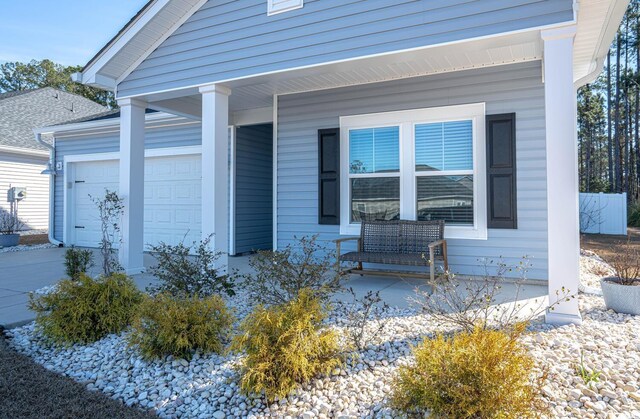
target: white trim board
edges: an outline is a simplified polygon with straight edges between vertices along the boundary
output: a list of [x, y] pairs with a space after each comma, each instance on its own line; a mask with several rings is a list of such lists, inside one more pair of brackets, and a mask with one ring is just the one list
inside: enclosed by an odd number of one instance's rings
[[[424, 176], [428, 174], [415, 172], [415, 139], [414, 132], [416, 124], [465, 120], [471, 120], [473, 125], [473, 170], [465, 174], [473, 174], [473, 198], [474, 220], [473, 226], [446, 225], [445, 230], [445, 238], [486, 240], [488, 236], [487, 218], [485, 124], [485, 103], [470, 104], [419, 109], [391, 112], [346, 116], [340, 118], [340, 235], [355, 235], [360, 233], [360, 223], [350, 223], [350, 207], [349, 144], [349, 131], [354, 129], [399, 126], [399, 145], [400, 169], [397, 174], [377, 173], [357, 176], [362, 177], [400, 177], [400, 219], [416, 220], [416, 175]], [[442, 175], [448, 175], [448, 172], [437, 172]]]
[[[147, 49], [145, 53], [138, 58], [125, 72], [116, 79], [116, 87], [129, 75], [153, 52], [181, 26], [207, 2], [207, 0], [198, 0], [192, 8], [188, 11], [164, 34], [160, 37]], [[143, 26], [147, 24], [155, 14], [145, 22]]]
[[236, 126], [230, 126], [229, 131], [229, 199], [229, 255], [233, 257], [236, 253], [235, 244], [235, 227], [236, 185]]
[[0, 146], [0, 153], [3, 152], [12, 154], [17, 155], [23, 155], [33, 157], [35, 158], [40, 157], [44, 158], [48, 161], [51, 152], [45, 150], [41, 150], [24, 148], [7, 146]]
[[[505, 32], [429, 45], [391, 51], [313, 64], [270, 71], [225, 79], [204, 82], [185, 86], [163, 89], [137, 94], [116, 97], [118, 100], [122, 99], [152, 97], [156, 95], [195, 89], [212, 84], [223, 85], [230, 83], [249, 81], [253, 81], [258, 78], [268, 76], [284, 74], [297, 71], [311, 69], [317, 70], [329, 65], [348, 63], [383, 57], [387, 57], [395, 62], [394, 55], [426, 51], [432, 49], [452, 46], [476, 41], [491, 40], [497, 38], [530, 33], [536, 33], [544, 30], [564, 27], [568, 25], [572, 25], [576, 23], [573, 19], [568, 21]], [[308, 90], [303, 90], [290, 93], [277, 93], [278, 95], [295, 94], [319, 90], [332, 89], [336, 87], [330, 87], [328, 88], [319, 88]], [[495, 63], [496, 67], [505, 63]], [[233, 84], [231, 88], [241, 86]], [[378, 80], [371, 83], [378, 83]], [[488, 67], [484, 65], [481, 67]]]
[[117, 91], [117, 85], [142, 63], [154, 50], [172, 34], [191, 16], [205, 4], [207, 0], [198, 0], [185, 10], [184, 14], [177, 19], [170, 28], [165, 31], [161, 36], [154, 40], [142, 54], [131, 63], [123, 73], [114, 78], [98, 74], [111, 61], [116, 59], [117, 54], [139, 34], [172, 0], [158, 0], [149, 6], [132, 22], [128, 24], [116, 38], [112, 40], [100, 54], [92, 59], [80, 73], [76, 73], [71, 77], [75, 81], [109, 90]]
[[273, 100], [273, 124], [272, 147], [273, 147], [272, 156], [273, 161], [272, 168], [273, 172], [272, 187], [273, 192], [272, 193], [273, 208], [272, 213], [273, 221], [272, 219], [273, 229], [272, 237], [273, 243], [273, 250], [278, 250], [278, 95], [274, 93]]
[[[81, 122], [72, 124], [62, 125], [56, 125], [35, 129], [33, 130], [35, 134], [55, 134], [67, 132], [72, 132], [77, 135], [82, 134], [82, 135], [106, 132], [105, 130], [109, 129], [114, 130], [119, 132], [120, 128], [120, 117], [101, 120]], [[199, 124], [201, 121], [195, 121], [179, 116], [162, 112], [147, 114], [145, 118], [146, 129], [153, 129], [162, 127], [178, 125]], [[164, 121], [168, 122], [175, 121], [171, 123], [160, 124]]]

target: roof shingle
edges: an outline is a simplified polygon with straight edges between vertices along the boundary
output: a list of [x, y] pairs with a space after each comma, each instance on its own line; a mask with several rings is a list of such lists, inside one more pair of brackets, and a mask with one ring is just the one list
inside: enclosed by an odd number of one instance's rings
[[15, 92], [0, 93], [0, 146], [40, 150], [46, 150], [43, 146], [37, 143], [34, 138], [33, 129], [52, 125], [61, 124], [71, 120], [90, 117], [108, 111], [105, 107], [81, 96], [69, 93], [52, 88], [51, 87]]

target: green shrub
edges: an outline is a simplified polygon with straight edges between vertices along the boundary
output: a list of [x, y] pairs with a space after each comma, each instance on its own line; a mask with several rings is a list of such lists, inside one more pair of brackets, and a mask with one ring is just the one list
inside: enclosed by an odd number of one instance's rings
[[211, 236], [206, 239], [189, 245], [182, 243], [172, 245], [161, 242], [157, 245], [150, 246], [152, 254], [156, 259], [157, 264], [150, 268], [150, 272], [160, 280], [160, 284], [149, 288], [150, 293], [168, 293], [177, 297], [191, 297], [196, 295], [203, 297], [225, 293], [230, 296], [234, 295], [234, 285], [232, 276], [219, 273], [216, 263], [222, 253], [213, 251], [210, 246]]
[[78, 274], [74, 280], [64, 280], [59, 282], [55, 291], [48, 294], [40, 295], [31, 294], [29, 305], [30, 309], [36, 312], [36, 322], [46, 337], [58, 344], [90, 343], [98, 340], [109, 334], [120, 332], [129, 325], [142, 298], [142, 294], [136, 287], [132, 280], [124, 274], [112, 274], [111, 276], [94, 279], [84, 274]]
[[133, 330], [130, 336], [130, 343], [139, 347], [143, 357], [147, 359], [160, 358], [169, 355], [181, 358], [190, 359], [195, 350], [219, 353], [223, 351], [225, 341], [229, 336], [233, 321], [233, 317], [227, 308], [223, 299], [216, 295], [202, 298], [196, 296], [181, 298], [174, 297], [166, 293], [162, 293], [152, 297], [146, 298], [140, 307], [139, 313], [133, 323]]
[[94, 266], [93, 258], [93, 254], [91, 250], [72, 248], [67, 249], [65, 253], [65, 260], [64, 262], [66, 275], [72, 279], [76, 278], [80, 274], [86, 274], [90, 268]]
[[280, 250], [272, 251], [259, 251], [250, 261], [250, 265], [255, 274], [248, 277], [243, 286], [251, 293], [258, 302], [265, 304], [283, 304], [295, 299], [302, 289], [312, 290], [319, 299], [326, 299], [340, 289], [340, 276], [337, 272], [333, 252], [329, 252], [317, 242], [317, 236], [299, 238], [295, 244], [291, 244]]
[[292, 391], [298, 383], [303, 383], [320, 374], [326, 374], [342, 363], [338, 355], [338, 335], [334, 330], [321, 330], [321, 324], [326, 315], [326, 309], [312, 291], [306, 289], [301, 291], [298, 297], [288, 303], [271, 307], [257, 306], [241, 325], [241, 334], [235, 337], [232, 346], [234, 350], [246, 353], [241, 365], [241, 377], [240, 388], [247, 394], [259, 394], [264, 392], [269, 401], [284, 397]]
[[515, 418], [538, 417], [546, 410], [539, 397], [542, 379], [534, 379], [533, 374], [534, 362], [517, 338], [524, 332], [524, 324], [520, 324], [509, 334], [499, 331], [477, 328], [471, 332], [461, 332], [450, 338], [439, 336], [434, 339], [426, 339], [413, 350], [416, 364], [401, 367], [394, 382], [391, 403], [395, 408], [411, 413], [422, 413], [429, 411], [434, 417], [453, 418]]
[[633, 227], [640, 227], [640, 201], [631, 204], [628, 209], [628, 226]]

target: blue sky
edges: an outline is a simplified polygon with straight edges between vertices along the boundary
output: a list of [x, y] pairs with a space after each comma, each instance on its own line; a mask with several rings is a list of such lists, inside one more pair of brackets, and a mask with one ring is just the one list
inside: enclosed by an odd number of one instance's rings
[[2, 13], [0, 20], [0, 62], [13, 61], [25, 61], [48, 58], [61, 64], [70, 65], [84, 65], [112, 38], [148, 0], [0, 0], [0, 9]]

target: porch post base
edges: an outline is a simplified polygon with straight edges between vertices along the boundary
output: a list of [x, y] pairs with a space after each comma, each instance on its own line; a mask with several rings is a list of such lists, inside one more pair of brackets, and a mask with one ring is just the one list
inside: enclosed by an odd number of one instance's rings
[[578, 326], [582, 324], [582, 317], [580, 313], [576, 314], [563, 313], [553, 312], [548, 311], [545, 316], [546, 323], [556, 325], [563, 325], [574, 324]]
[[137, 268], [126, 268], [125, 270], [125, 274], [129, 276], [138, 274], [145, 273], [147, 268], [141, 267]]

